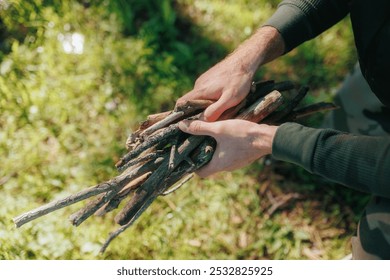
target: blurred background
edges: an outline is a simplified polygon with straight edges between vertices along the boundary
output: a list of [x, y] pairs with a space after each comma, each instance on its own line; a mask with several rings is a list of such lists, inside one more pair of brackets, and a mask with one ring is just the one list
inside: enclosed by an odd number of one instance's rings
[[[259, 27], [275, 11], [279, 0], [207, 0], [100, 0], [94, 1], [0, 0], [0, 259], [339, 259], [350, 253], [350, 237], [354, 234], [357, 220], [368, 197], [323, 180], [291, 164], [261, 160], [243, 169], [230, 173], [222, 173], [208, 179], [195, 178], [172, 195], [160, 198], [142, 215], [138, 222], [115, 240], [104, 255], [99, 255], [98, 250], [110, 232], [117, 228], [111, 214], [105, 217], [93, 217], [77, 228], [71, 226], [67, 217], [82, 206], [83, 202], [55, 212], [17, 229], [13, 225], [12, 218], [52, 200], [63, 197], [115, 176], [114, 164], [125, 151], [125, 141], [129, 133], [149, 114], [171, 109], [177, 98], [190, 90], [198, 76], [229, 53]], [[259, 69], [257, 80], [290, 80], [307, 85], [311, 88], [305, 102], [330, 101], [345, 76], [354, 66], [356, 57], [349, 19], [347, 18], [316, 39], [306, 43], [279, 59]], [[322, 116], [317, 116], [305, 124], [319, 127]]]

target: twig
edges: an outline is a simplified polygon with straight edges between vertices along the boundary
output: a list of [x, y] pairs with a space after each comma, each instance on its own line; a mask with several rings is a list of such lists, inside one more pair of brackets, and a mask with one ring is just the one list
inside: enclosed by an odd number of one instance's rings
[[168, 190], [164, 192], [160, 195], [165, 196], [166, 196], [173, 193], [174, 192], [180, 188], [185, 184], [191, 179], [193, 178], [194, 174], [192, 173], [189, 175], [180, 182], [175, 186], [174, 186]]
[[179, 119], [184, 116], [185, 113], [182, 111], [178, 111], [180, 112], [173, 112], [165, 118], [149, 127], [140, 133], [139, 137], [140, 137], [143, 139], [152, 134], [158, 130], [162, 128], [166, 127]]
[[154, 135], [151, 135], [148, 139], [148, 141], [146, 141], [141, 144], [121, 158], [116, 164], [115, 166], [117, 167], [119, 171], [123, 171], [125, 166], [127, 162], [141, 154], [142, 152], [151, 147], [157, 144], [164, 139], [167, 140], [169, 137], [174, 135], [179, 131], [178, 124], [173, 124], [168, 127], [164, 129], [160, 132]]
[[154, 152], [151, 152], [141, 157], [135, 158], [132, 160], [131, 160], [125, 164], [121, 167], [121, 170], [125, 170], [131, 167], [144, 162], [156, 159], [156, 158], [161, 157], [164, 151], [158, 151]]
[[129, 196], [132, 193], [142, 184], [147, 180], [152, 173], [153, 172], [149, 172], [145, 174], [132, 181], [126, 186], [117, 194], [105, 205], [97, 211], [95, 213], [96, 216], [102, 216], [118, 207], [122, 200]]
[[99, 184], [81, 191], [75, 194], [69, 196], [62, 199], [56, 200], [37, 208], [30, 211], [22, 214], [14, 218], [13, 221], [15, 223], [16, 227], [20, 227], [26, 223], [52, 212], [70, 205], [97, 195], [111, 190], [117, 188], [121, 188], [122, 184], [126, 184], [133, 179], [139, 176], [138, 172], [145, 167], [140, 167], [136, 169], [129, 172], [124, 173], [108, 181]]
[[160, 165], [146, 181], [143, 185], [139, 187], [132, 198], [129, 202], [116, 217], [115, 221], [121, 225], [125, 224], [138, 212], [140, 207], [144, 204], [144, 200], [151, 195], [157, 195], [161, 193], [159, 190], [161, 187], [164, 178], [168, 177], [172, 170], [178, 166], [183, 160], [187, 160], [189, 153], [193, 151], [205, 138], [204, 136], [191, 136], [182, 143], [177, 150], [177, 155], [174, 159], [173, 164], [173, 168], [167, 168], [170, 160], [168, 156], [164, 158], [163, 162]]
[[[157, 195], [152, 195], [140, 206], [138, 211], [134, 214], [128, 222], [115, 231], [111, 233], [101, 248], [100, 253], [104, 253], [107, 248], [112, 241], [113, 240], [133, 224], [144, 211], [149, 207], [152, 202], [156, 199]], [[187, 171], [192, 173], [193, 171], [207, 163], [211, 159], [213, 152], [212, 146], [215, 145], [215, 140], [209, 137], [205, 139], [205, 140], [199, 148], [198, 154], [199, 160], [196, 165], [190, 167]], [[167, 185], [171, 185], [170, 181]]]
[[339, 107], [335, 105], [332, 103], [323, 102], [319, 102], [319, 103], [314, 104], [306, 106], [306, 107], [299, 109], [294, 112], [294, 119], [297, 119], [309, 116], [310, 115], [315, 113], [338, 109]]
[[104, 253], [107, 248], [112, 241], [113, 240], [119, 235], [132, 225], [144, 211], [145, 209], [149, 207], [154, 200], [155, 200], [156, 196], [152, 196], [146, 201], [145, 201], [144, 205], [141, 206], [139, 210], [132, 218], [132, 219], [127, 222], [127, 224], [122, 225], [119, 229], [109, 234], [109, 236], [105, 242], [102, 246], [100, 250], [100, 253]]
[[70, 220], [73, 225], [78, 226], [89, 217], [97, 211], [105, 204], [115, 197], [117, 193], [125, 187], [130, 181], [135, 179], [138, 177], [142, 176], [147, 173], [154, 170], [157, 166], [162, 164], [165, 161], [161, 159], [153, 162], [151, 161], [144, 165], [136, 169], [133, 176], [130, 180], [122, 181], [118, 186], [111, 190], [110, 190], [100, 197], [95, 200], [90, 202], [86, 206], [75, 213], [71, 215]]
[[306, 95], [309, 89], [308, 87], [301, 87], [298, 91], [298, 92], [291, 100], [287, 100], [287, 98], [285, 98], [285, 106], [281, 106], [282, 108], [277, 110], [264, 119], [264, 123], [271, 124], [276, 124], [285, 117], [291, 113]]
[[237, 119], [241, 119], [250, 121], [258, 123], [267, 116], [274, 111], [283, 103], [283, 99], [281, 94], [278, 90], [274, 90], [253, 104], [238, 116], [237, 115]]
[[139, 129], [141, 131], [146, 129], [156, 123], [162, 120], [172, 113], [174, 111], [168, 111], [164, 112], [155, 114], [149, 115], [145, 121], [141, 122]]
[[202, 111], [214, 102], [210, 100], [189, 100], [177, 106], [176, 106], [174, 110], [168, 115], [164, 118], [157, 122], [140, 133], [139, 135], [141, 138], [145, 138], [160, 129], [166, 127], [176, 121], [180, 120], [183, 116], [188, 117], [198, 113], [201, 109]]

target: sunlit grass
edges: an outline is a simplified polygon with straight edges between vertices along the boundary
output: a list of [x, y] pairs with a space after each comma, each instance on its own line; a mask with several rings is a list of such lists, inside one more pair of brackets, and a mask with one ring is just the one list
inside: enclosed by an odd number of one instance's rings
[[[103, 256], [97, 253], [108, 234], [116, 228], [112, 213], [105, 217], [93, 217], [77, 228], [72, 227], [67, 218], [84, 203], [60, 210], [15, 230], [11, 219], [23, 212], [117, 175], [113, 165], [124, 150], [124, 142], [129, 132], [148, 114], [172, 108], [176, 98], [191, 88], [196, 75], [229, 52], [256, 29], [274, 10], [277, 2], [257, 1], [178, 1], [175, 6], [166, 1], [156, 7], [135, 1], [133, 6], [142, 10], [141, 16], [125, 9], [120, 12], [104, 1], [84, 6], [76, 1], [48, 1], [42, 6], [39, 1], [10, 1], [7, 11], [1, 10], [2, 23], [8, 33], [0, 50], [0, 190], [2, 202], [0, 209], [0, 259], [301, 259], [312, 258], [327, 259], [340, 258], [350, 251], [348, 240], [355, 228], [354, 223], [363, 203], [359, 196], [317, 179], [301, 169], [279, 164], [267, 174], [261, 162], [232, 173], [225, 173], [206, 180], [195, 179], [170, 196], [159, 198], [135, 225], [115, 240]], [[259, 71], [259, 77], [278, 80], [291, 79], [313, 85], [313, 101], [320, 97], [328, 98], [355, 60], [351, 45], [351, 35], [346, 20], [316, 40], [305, 45]], [[278, 199], [291, 192], [298, 196], [270, 213], [272, 198]], [[352, 202], [356, 206], [343, 205], [340, 201]]]

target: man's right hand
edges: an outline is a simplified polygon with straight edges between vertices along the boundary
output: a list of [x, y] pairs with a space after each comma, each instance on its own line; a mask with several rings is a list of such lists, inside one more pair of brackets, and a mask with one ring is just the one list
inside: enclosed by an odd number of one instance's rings
[[226, 110], [238, 104], [246, 97], [250, 90], [254, 72], [250, 72], [242, 66], [236, 57], [230, 56], [213, 67], [199, 77], [196, 81], [193, 90], [189, 92], [178, 100], [177, 105], [188, 100], [210, 100], [217, 101], [206, 109], [203, 116], [204, 120], [209, 122], [216, 121], [222, 114]]

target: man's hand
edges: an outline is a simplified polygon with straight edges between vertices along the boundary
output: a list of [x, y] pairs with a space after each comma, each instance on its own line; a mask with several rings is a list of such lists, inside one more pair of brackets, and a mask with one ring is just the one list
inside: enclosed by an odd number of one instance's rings
[[236, 57], [230, 56], [213, 67], [199, 77], [196, 81], [193, 90], [188, 93], [179, 99], [178, 98], [177, 105], [188, 100], [212, 100], [217, 101], [206, 109], [203, 116], [206, 121], [216, 121], [222, 114], [226, 110], [238, 104], [246, 97], [249, 92], [253, 78], [254, 72], [247, 69], [240, 64]]
[[281, 36], [275, 28], [267, 26], [261, 28], [247, 40], [240, 45], [233, 53], [200, 76], [196, 81], [193, 90], [184, 95], [177, 101], [177, 105], [189, 100], [213, 100], [217, 102], [210, 106], [204, 111], [204, 120], [210, 122], [215, 121], [228, 109], [240, 103], [246, 97], [250, 90], [254, 75], [258, 67], [270, 61], [284, 53], [284, 42]]
[[211, 122], [197, 121], [183, 121], [179, 123], [179, 128], [184, 132], [196, 135], [206, 135], [211, 136], [217, 140], [217, 146], [213, 158], [206, 166], [197, 171], [197, 174], [202, 177], [206, 177], [212, 174], [222, 171], [231, 171], [243, 167], [264, 156], [272, 153], [272, 145], [275, 134], [278, 127], [255, 123], [243, 120], [230, 120]]

